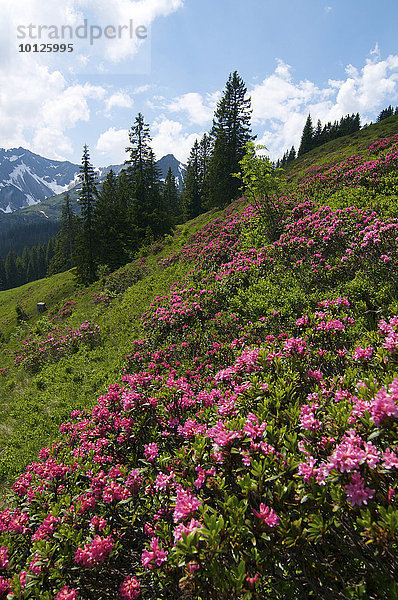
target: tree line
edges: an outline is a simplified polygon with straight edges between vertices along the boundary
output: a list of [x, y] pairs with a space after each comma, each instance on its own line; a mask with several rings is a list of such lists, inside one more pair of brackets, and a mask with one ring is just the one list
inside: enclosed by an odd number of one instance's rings
[[51, 237], [49, 241], [45, 244], [40, 244], [31, 247], [25, 246], [20, 257], [15, 250], [10, 250], [7, 254], [5, 260], [0, 254], [0, 290], [4, 290], [20, 286], [35, 280], [45, 277], [48, 273], [50, 265], [53, 259], [56, 237]]
[[[239, 164], [247, 150], [247, 144], [255, 139], [251, 129], [251, 101], [244, 81], [235, 70], [228, 78], [223, 94], [216, 108], [211, 129], [195, 142], [190, 152], [182, 191], [180, 195], [172, 170], [168, 172], [165, 181], [161, 181], [151, 144], [149, 126], [140, 112], [129, 132], [129, 145], [126, 149], [128, 156], [124, 167], [117, 176], [111, 169], [102, 185], [97, 181], [95, 172], [91, 164], [88, 147], [84, 146], [80, 172], [81, 185], [79, 194], [80, 216], [74, 212], [69, 195], [66, 195], [62, 209], [59, 233], [46, 247], [39, 245], [31, 249], [25, 248], [20, 258], [12, 250], [4, 261], [0, 260], [0, 285], [5, 289], [46, 275], [50, 275], [75, 267], [78, 280], [84, 284], [89, 284], [106, 272], [110, 272], [132, 260], [142, 246], [150, 244], [171, 231], [175, 225], [196, 217], [206, 210], [225, 206], [239, 197], [243, 180], [233, 175], [240, 171]], [[360, 130], [360, 115], [356, 113], [323, 125], [319, 119], [315, 128], [309, 114], [304, 127], [298, 152], [292, 146], [273, 167], [284, 167], [295, 158], [328, 141]], [[391, 106], [379, 115], [379, 120], [395, 113]]]
[[378, 122], [395, 115], [396, 116], [398, 116], [398, 106], [394, 109], [391, 104], [390, 106], [382, 110], [378, 116], [377, 121]]
[[314, 128], [310, 113], [308, 116], [302, 133], [300, 146], [297, 155], [300, 156], [321, 145], [332, 140], [354, 133], [360, 130], [360, 116], [358, 112], [341, 118], [340, 121], [329, 122], [323, 126], [320, 120], [318, 120], [316, 128]]
[[195, 217], [206, 209], [225, 206], [239, 196], [240, 181], [231, 175], [239, 169], [239, 161], [243, 158], [247, 141], [254, 139], [250, 129], [251, 102], [244, 83], [236, 71], [229, 76], [224, 94], [217, 106], [211, 131], [195, 142], [189, 157], [182, 194], [179, 194], [175, 178], [170, 168], [164, 182], [160, 182], [160, 175], [152, 148], [149, 127], [140, 112], [129, 133], [130, 146], [126, 148], [128, 155], [124, 169], [117, 175], [111, 170], [99, 189], [86, 145], [84, 149], [80, 172], [81, 186], [79, 197], [81, 213], [79, 218], [75, 213], [67, 196], [62, 211], [60, 231], [56, 239], [54, 254], [50, 267], [50, 273], [76, 267], [77, 279], [84, 284], [91, 283], [105, 270], [112, 271], [132, 259], [140, 248], [170, 233], [175, 225]]
[[80, 174], [81, 186], [79, 194], [80, 217], [74, 213], [69, 197], [67, 195], [62, 209], [60, 231], [56, 238], [54, 256], [50, 266], [50, 274], [76, 267], [77, 280], [86, 285], [96, 280], [102, 272], [112, 272], [132, 259], [140, 247], [150, 243], [170, 232], [179, 218], [179, 202], [178, 187], [170, 168], [163, 183], [160, 178], [160, 172], [156, 165], [155, 156], [150, 145], [149, 125], [145, 123], [143, 115], [139, 113], [129, 133], [130, 146], [125, 149], [129, 154], [125, 168], [117, 175], [110, 170], [100, 188], [91, 164], [88, 147], [84, 146]]

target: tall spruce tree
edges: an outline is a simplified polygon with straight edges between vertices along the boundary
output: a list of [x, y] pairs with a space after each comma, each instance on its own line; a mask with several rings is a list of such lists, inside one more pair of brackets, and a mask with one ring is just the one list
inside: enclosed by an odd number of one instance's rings
[[126, 238], [126, 231], [127, 227], [126, 222], [129, 218], [128, 209], [123, 205], [119, 196], [118, 181], [114, 171], [111, 169], [107, 175], [97, 199], [95, 210], [95, 231], [98, 248], [97, 258], [100, 264], [108, 266], [110, 270], [114, 270], [128, 262], [128, 246]]
[[309, 114], [306, 121], [302, 134], [300, 146], [298, 152], [298, 157], [305, 153], [312, 149], [314, 144], [314, 130], [312, 122], [311, 115]]
[[6, 257], [5, 264], [5, 270], [7, 285], [8, 288], [13, 288], [22, 284], [20, 280], [19, 275], [17, 268], [17, 262], [18, 256], [14, 250], [10, 250]]
[[7, 279], [6, 274], [4, 261], [2, 256], [0, 254], [0, 290], [6, 290], [7, 288]]
[[173, 218], [174, 223], [180, 222], [181, 218], [181, 209], [179, 199], [179, 193], [175, 177], [170, 166], [169, 168], [164, 182], [163, 189], [163, 201], [164, 205], [168, 212]]
[[77, 277], [80, 282], [86, 284], [92, 283], [96, 278], [97, 256], [96, 258], [97, 249], [95, 237], [94, 220], [94, 215], [97, 192], [96, 186], [97, 180], [94, 170], [90, 162], [90, 155], [86, 144], [83, 151], [82, 162], [80, 169], [81, 188], [79, 194], [79, 199], [81, 207], [80, 229], [78, 241], [77, 264]]
[[145, 240], [154, 239], [170, 231], [172, 226], [172, 220], [163, 203], [160, 181], [160, 172], [156, 165], [155, 157], [150, 145], [151, 140], [148, 124], [145, 123], [143, 115], [139, 113], [129, 133], [130, 146], [125, 149], [131, 155], [126, 162], [128, 178], [132, 189], [131, 223], [135, 236], [134, 244], [137, 249]]
[[196, 139], [190, 153], [187, 164], [187, 168], [185, 173], [182, 197], [183, 206], [184, 220], [188, 220], [194, 218], [200, 214], [202, 205], [202, 200], [200, 190], [200, 169], [199, 165], [200, 161], [200, 149], [198, 140]]
[[251, 100], [247, 96], [247, 89], [241, 77], [235, 71], [229, 76], [223, 96], [217, 106], [214, 116], [211, 134], [213, 145], [213, 152], [209, 163], [208, 186], [208, 206], [223, 206], [238, 197], [242, 182], [231, 175], [239, 171], [239, 162], [245, 154], [247, 142], [254, 139], [250, 129], [251, 113]]
[[209, 169], [210, 161], [212, 154], [213, 150], [213, 146], [211, 137], [205, 132], [199, 144], [199, 184], [201, 199], [201, 208], [203, 207], [205, 200], [209, 195], [208, 193], [209, 189]]
[[50, 274], [62, 272], [70, 269], [74, 267], [76, 263], [76, 242], [79, 230], [79, 220], [73, 209], [71, 202], [70, 195], [66, 193], [61, 209], [60, 230], [55, 239], [53, 255], [50, 260], [48, 269]]

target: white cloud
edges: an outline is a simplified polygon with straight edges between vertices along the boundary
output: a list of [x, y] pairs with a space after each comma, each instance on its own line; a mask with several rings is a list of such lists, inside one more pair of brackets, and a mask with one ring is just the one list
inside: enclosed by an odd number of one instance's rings
[[125, 163], [127, 156], [125, 149], [129, 144], [129, 130], [125, 129], [116, 129], [112, 127], [100, 135], [96, 145], [96, 149], [104, 159], [104, 165]]
[[339, 119], [347, 114], [359, 112], [365, 121], [374, 120], [376, 114], [387, 105], [394, 104], [398, 98], [398, 55], [391, 55], [384, 60], [379, 60], [379, 51], [377, 43], [371, 57], [367, 59], [364, 66], [359, 69], [351, 64], [346, 67], [346, 79], [330, 80], [323, 88], [308, 80], [295, 81], [290, 66], [279, 59], [275, 71], [260, 83], [254, 86], [251, 92], [254, 125], [259, 132], [258, 142], [267, 145], [272, 158], [280, 157], [287, 148], [294, 144], [297, 150], [299, 144], [303, 127], [309, 112], [314, 123], [320, 118], [323, 124]]
[[[182, 123], [168, 119], [162, 116], [153, 123], [151, 127], [151, 135], [152, 139], [151, 146], [153, 149], [157, 160], [169, 153], [174, 155], [180, 162], [185, 162], [196, 139], [201, 139], [203, 132], [189, 134], [184, 131], [184, 127]], [[95, 149], [102, 158], [102, 164], [121, 164], [126, 160], [127, 156], [125, 149], [130, 144], [129, 139], [129, 130], [125, 129], [118, 129], [111, 127], [99, 136]]]
[[209, 94], [208, 93], [204, 99], [199, 93], [191, 92], [176, 98], [170, 103], [166, 105], [167, 109], [172, 112], [184, 112], [188, 113], [189, 120], [193, 124], [204, 126], [210, 122], [213, 116], [216, 105], [220, 97], [220, 93]]
[[149, 27], [156, 18], [166, 16], [183, 6], [183, 0], [112, 0], [64, 0], [60, 2], [48, 2], [43, 4], [42, 0], [20, 0], [9, 4], [3, 1], [0, 25], [0, 54], [2, 58], [0, 65], [0, 126], [3, 147], [24, 146], [52, 158], [62, 159], [70, 157], [73, 152], [70, 130], [83, 122], [88, 122], [93, 113], [100, 111], [108, 115], [114, 108], [132, 108], [133, 102], [121, 88], [110, 92], [102, 85], [78, 84], [67, 79], [94, 62], [98, 71], [109, 72], [109, 61], [119, 61], [134, 57], [138, 47], [128, 38], [120, 40], [100, 40], [92, 46], [76, 44], [72, 53], [17, 53], [17, 43], [36, 40], [17, 39], [17, 26], [22, 25], [26, 36], [29, 24], [35, 25], [34, 36], [38, 36], [38, 26], [70, 26], [74, 29], [86, 19], [89, 24], [96, 23], [101, 26], [111, 24], [116, 26], [128, 23], [132, 19], [135, 27], [142, 24]]
[[72, 84], [70, 86], [59, 71], [50, 72], [48, 68], [32, 62], [23, 64], [18, 72], [6, 72], [0, 69], [0, 126], [2, 133], [2, 144], [6, 147], [14, 147], [18, 145], [29, 147], [34, 151], [51, 158], [62, 159], [72, 153], [72, 145], [67, 132], [80, 122], [88, 121], [90, 114], [90, 102], [103, 100], [107, 90], [100, 86]]
[[66, 136], [62, 130], [58, 130], [53, 128], [44, 127], [36, 130], [31, 145], [31, 150], [43, 156], [58, 160], [64, 160], [66, 155], [67, 156], [73, 153], [73, 145], [70, 139]]
[[168, 119], [162, 115], [152, 126], [152, 144], [157, 160], [165, 155], [171, 153], [181, 162], [185, 162], [196, 139], [200, 139], [204, 132], [194, 133], [187, 134], [184, 130], [184, 126], [180, 122]]
[[151, 89], [155, 87], [153, 84], [147, 84], [139, 86], [133, 90], [133, 93], [138, 95], [139, 94], [148, 92]]
[[[185, 0], [112, 0], [65, 0], [61, 2], [50, 2], [44, 3], [40, 0], [19, 0], [10, 5], [5, 13], [2, 6], [3, 27], [9, 31], [15, 44], [17, 26], [26, 27], [31, 24], [35, 27], [32, 32], [37, 38], [39, 34], [38, 26], [42, 27], [40, 35], [43, 42], [54, 41], [47, 38], [49, 31], [45, 28], [51, 25], [57, 27], [59, 33], [64, 25], [65, 39], [55, 41], [73, 42], [75, 46], [74, 51], [61, 57], [63, 63], [79, 63], [81, 52], [86, 58], [90, 55], [94, 68], [98, 63], [99, 58], [115, 63], [136, 56], [142, 45], [149, 45], [151, 24], [158, 18], [167, 16], [181, 8]], [[87, 22], [87, 37], [94, 37], [93, 43], [88, 40], [77, 39], [75, 28], [81, 26], [80, 37], [85, 33], [84, 24], [85, 18]], [[72, 40], [69, 30], [65, 26], [72, 26]], [[50, 61], [59, 56], [45, 57]], [[28, 35], [28, 29], [22, 29], [26, 36]], [[145, 31], [139, 27], [146, 28], [147, 32], [145, 39]]]
[[375, 47], [370, 51], [370, 55], [375, 56], [378, 58], [380, 58], [380, 50], [378, 42], [376, 42]]
[[126, 93], [120, 90], [108, 97], [105, 103], [105, 112], [106, 116], [110, 116], [113, 108], [132, 108], [133, 104], [133, 99]]

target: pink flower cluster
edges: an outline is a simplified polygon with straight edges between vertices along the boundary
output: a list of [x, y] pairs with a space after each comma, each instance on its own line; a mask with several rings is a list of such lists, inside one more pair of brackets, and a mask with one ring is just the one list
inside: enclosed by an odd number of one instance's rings
[[150, 550], [145, 549], [142, 553], [142, 563], [144, 568], [153, 569], [155, 565], [160, 566], [164, 562], [165, 562], [168, 554], [169, 553], [160, 546], [160, 542], [158, 537], [154, 537], [150, 543]]
[[111, 536], [103, 537], [96, 535], [92, 541], [84, 545], [83, 548], [78, 548], [75, 554], [75, 562], [86, 568], [91, 568], [107, 559], [114, 547], [114, 542]]

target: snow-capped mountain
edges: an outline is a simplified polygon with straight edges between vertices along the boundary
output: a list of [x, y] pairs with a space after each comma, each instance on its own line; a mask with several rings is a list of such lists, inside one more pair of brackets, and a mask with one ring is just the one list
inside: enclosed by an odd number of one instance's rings
[[21, 148], [6, 150], [0, 148], [0, 210], [4, 213], [11, 213], [22, 208], [35, 204], [49, 197], [66, 191], [76, 183], [76, 177], [79, 172], [79, 166], [66, 161], [62, 162], [44, 158], [20, 147]]
[[168, 154], [163, 157], [156, 163], [161, 173], [161, 178], [164, 182], [169, 168], [170, 167], [174, 176], [176, 180], [177, 185], [180, 191], [182, 191], [183, 182], [186, 170], [186, 166], [175, 158], [173, 154]]
[[[57, 161], [45, 158], [21, 147], [7, 150], [0, 149], [0, 213], [13, 213], [20, 209], [40, 203], [46, 199], [63, 193], [76, 187], [79, 183], [80, 166], [67, 161]], [[185, 170], [185, 166], [176, 159], [173, 155], [169, 154], [157, 161], [157, 165], [161, 172], [161, 176], [164, 181], [169, 167], [171, 167], [178, 186], [181, 191]], [[101, 182], [112, 167], [117, 175], [125, 165], [114, 165], [106, 167], [96, 168], [97, 176]]]

